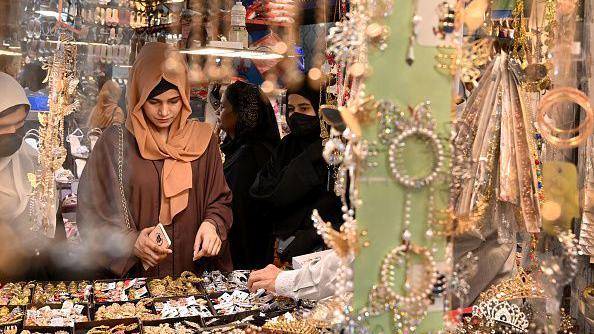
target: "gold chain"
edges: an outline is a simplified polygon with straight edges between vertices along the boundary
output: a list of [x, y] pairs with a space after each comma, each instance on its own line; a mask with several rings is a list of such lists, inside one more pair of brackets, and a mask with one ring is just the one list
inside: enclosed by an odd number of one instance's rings
[[123, 184], [123, 149], [124, 151], [123, 143], [123, 130], [122, 125], [117, 125], [119, 131], [118, 152], [118, 177], [119, 189], [121, 197], [121, 201], [123, 212], [125, 222], [128, 229], [132, 228], [131, 227], [128, 206], [126, 202], [126, 199]]

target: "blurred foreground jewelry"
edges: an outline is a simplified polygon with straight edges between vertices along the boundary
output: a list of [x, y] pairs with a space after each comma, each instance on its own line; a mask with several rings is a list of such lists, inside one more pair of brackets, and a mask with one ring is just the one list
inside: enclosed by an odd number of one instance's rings
[[530, 274], [527, 273], [520, 267], [514, 276], [496, 285], [492, 286], [487, 290], [481, 293], [478, 301], [481, 302], [492, 300], [503, 301], [509, 301], [523, 299], [545, 298], [545, 294], [543, 290]]
[[267, 322], [262, 328], [265, 330], [271, 331], [272, 333], [295, 334], [319, 334], [320, 332], [318, 329], [311, 325], [308, 321], [302, 320], [287, 321], [285, 320], [280, 320], [275, 322]]
[[438, 47], [438, 53], [435, 57], [437, 64], [435, 65], [437, 69], [452, 76], [459, 72], [461, 81], [465, 83], [471, 83], [476, 87], [478, 84], [477, 80], [481, 76], [481, 72], [480, 68], [489, 62], [492, 48], [493, 40], [489, 38], [482, 38], [477, 41], [469, 43], [465, 43], [458, 49], [451, 47]]
[[559, 242], [562, 246], [563, 252], [561, 256], [554, 256], [550, 259], [542, 260], [540, 264], [540, 268], [542, 272], [547, 278], [547, 282], [551, 282], [556, 287], [563, 287], [572, 282], [578, 269], [578, 255], [581, 255], [577, 240], [571, 231], [563, 231], [557, 237]]
[[[537, 116], [537, 127], [544, 139], [549, 143], [559, 148], [574, 148], [585, 142], [592, 133], [594, 129], [594, 113], [588, 97], [584, 93], [577, 89], [570, 87], [561, 87], [550, 91], [541, 99]], [[585, 113], [585, 118], [578, 127], [573, 128], [566, 130], [553, 126], [550, 122], [545, 119], [545, 115], [552, 110], [555, 105], [558, 105], [563, 102], [571, 102], [579, 105]], [[576, 136], [568, 138], [562, 138], [555, 135], [557, 134], [575, 134], [580, 133]]]

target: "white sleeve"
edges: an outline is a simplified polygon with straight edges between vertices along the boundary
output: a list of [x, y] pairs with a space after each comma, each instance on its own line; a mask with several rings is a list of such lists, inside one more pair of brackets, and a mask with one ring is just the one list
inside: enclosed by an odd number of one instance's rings
[[316, 262], [311, 262], [306, 264], [300, 269], [280, 272], [275, 281], [275, 289], [277, 294], [283, 296], [298, 299], [304, 299], [319, 300], [334, 295], [335, 289], [336, 272], [340, 264], [340, 260], [334, 251]]

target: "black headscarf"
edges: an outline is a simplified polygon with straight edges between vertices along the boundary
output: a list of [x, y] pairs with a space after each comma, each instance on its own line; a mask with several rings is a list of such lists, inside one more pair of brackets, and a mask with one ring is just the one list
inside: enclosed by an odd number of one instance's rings
[[[316, 114], [319, 114], [320, 100], [321, 97], [320, 90], [316, 89], [312, 89], [307, 83], [303, 83], [299, 88], [288, 89], [286, 93], [287, 103], [288, 105], [288, 99], [289, 95], [293, 95], [293, 94], [302, 96], [308, 100], [309, 100], [312, 105], [313, 109], [315, 110]], [[286, 110], [288, 117], [288, 107]]]
[[170, 90], [178, 90], [178, 87], [164, 79], [161, 79], [161, 80], [158, 84], [149, 94], [147, 98], [147, 99], [151, 99], [164, 93]]
[[260, 88], [255, 85], [239, 81], [237, 81], [227, 87], [225, 94], [227, 101], [232, 105], [232, 110], [237, 116], [237, 120], [234, 139], [228, 138], [225, 145], [229, 145], [227, 143], [244, 143], [248, 141], [262, 141], [268, 144], [272, 147], [276, 147], [280, 141], [280, 136], [277, 122], [272, 105]]

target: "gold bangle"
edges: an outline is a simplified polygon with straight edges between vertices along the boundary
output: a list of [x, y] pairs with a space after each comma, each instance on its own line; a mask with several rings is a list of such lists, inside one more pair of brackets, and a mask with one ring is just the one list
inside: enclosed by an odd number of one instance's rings
[[[578, 146], [587, 139], [594, 129], [594, 114], [588, 98], [582, 91], [569, 87], [560, 87], [548, 92], [542, 99], [540, 103], [537, 118], [537, 127], [544, 139], [549, 143], [560, 148], [573, 148]], [[568, 101], [578, 104], [586, 113], [585, 118], [578, 127], [566, 130], [557, 128], [545, 122], [545, 115], [551, 110], [553, 106], [564, 101]], [[580, 132], [578, 135], [570, 138], [562, 138], [555, 136], [559, 134], [572, 134]]]

